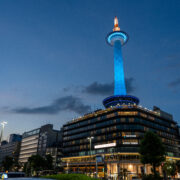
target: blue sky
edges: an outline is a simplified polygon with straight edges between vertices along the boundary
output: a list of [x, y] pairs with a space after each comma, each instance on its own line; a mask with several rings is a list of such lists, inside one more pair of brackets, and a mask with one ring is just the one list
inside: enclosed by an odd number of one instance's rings
[[152, 109], [153, 105], [158, 106], [168, 112], [173, 114], [175, 120], [180, 122], [180, 116], [179, 112], [180, 102], [180, 51], [180, 25], [179, 21], [180, 17], [180, 1], [176, 0], [153, 0], [149, 1], [143, 0], [134, 1], [118, 0], [75, 0], [33, 0], [29, 1], [19, 0], [2, 0], [0, 3], [0, 64], [0, 120], [8, 121], [8, 125], [5, 130], [5, 139], [11, 133], [21, 133], [38, 127], [46, 123], [52, 123], [57, 130], [66, 122], [80, 115], [80, 111], [85, 112], [93, 110], [97, 108], [102, 108], [102, 100], [106, 97], [111, 95], [113, 76], [113, 49], [105, 41], [105, 36], [113, 29], [113, 20], [114, 16], [118, 16], [120, 28], [128, 33], [130, 38], [127, 44], [122, 48], [123, 54], [125, 75], [129, 88], [129, 94], [139, 97], [141, 105]]

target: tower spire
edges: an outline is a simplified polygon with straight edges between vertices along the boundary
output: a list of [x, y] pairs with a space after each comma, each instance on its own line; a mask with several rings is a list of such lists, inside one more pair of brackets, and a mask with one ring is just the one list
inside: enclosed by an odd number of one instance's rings
[[113, 31], [120, 31], [120, 28], [118, 24], [118, 20], [117, 16], [115, 16], [114, 21], [114, 26]]

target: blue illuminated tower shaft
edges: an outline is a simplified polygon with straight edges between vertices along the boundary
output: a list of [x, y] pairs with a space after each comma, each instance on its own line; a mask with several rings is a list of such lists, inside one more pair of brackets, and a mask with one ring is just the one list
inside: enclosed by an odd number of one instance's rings
[[123, 63], [121, 47], [121, 42], [120, 40], [116, 40], [114, 43], [114, 95], [126, 95], [126, 90], [124, 74]]
[[112, 46], [114, 47], [114, 95], [106, 98], [103, 101], [103, 105], [107, 108], [115, 106], [119, 106], [118, 107], [125, 105], [136, 105], [139, 103], [139, 99], [133, 96], [129, 95], [126, 94], [125, 78], [124, 76], [123, 61], [121, 48], [128, 40], [128, 34], [125, 32], [120, 30], [120, 28], [118, 25], [118, 20], [116, 16], [114, 19], [114, 25], [113, 32], [109, 33], [106, 38], [107, 43]]

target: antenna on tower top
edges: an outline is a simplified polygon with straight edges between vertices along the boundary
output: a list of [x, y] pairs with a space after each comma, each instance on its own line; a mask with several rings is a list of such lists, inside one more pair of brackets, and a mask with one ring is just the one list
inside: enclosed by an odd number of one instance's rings
[[120, 31], [120, 28], [118, 24], [118, 20], [117, 16], [115, 16], [114, 21], [114, 26], [113, 31]]

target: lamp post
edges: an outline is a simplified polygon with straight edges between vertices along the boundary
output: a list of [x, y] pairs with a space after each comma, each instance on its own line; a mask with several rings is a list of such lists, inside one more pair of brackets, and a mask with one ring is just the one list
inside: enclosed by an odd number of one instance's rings
[[89, 140], [90, 144], [90, 155], [92, 155], [91, 151], [92, 139], [94, 139], [94, 137], [88, 137], [87, 139]]
[[[87, 138], [89, 140], [90, 146], [90, 159], [91, 161], [92, 151], [92, 146], [91, 148], [92, 144], [92, 139], [94, 139], [94, 137], [92, 136]], [[90, 176], [91, 174], [91, 169], [90, 170]], [[91, 168], [91, 166], [89, 167]]]
[[67, 173], [68, 175], [69, 170], [69, 166], [68, 165], [69, 165], [67, 161]]
[[0, 138], [0, 144], [2, 142], [3, 134], [5, 125], [8, 123], [4, 121], [1, 123], [2, 126]]

